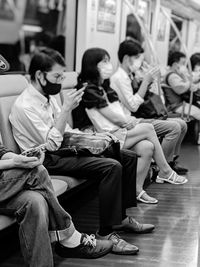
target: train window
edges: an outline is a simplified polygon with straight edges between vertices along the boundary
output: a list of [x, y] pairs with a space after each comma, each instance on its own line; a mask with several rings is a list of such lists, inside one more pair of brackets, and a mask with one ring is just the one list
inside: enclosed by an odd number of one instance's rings
[[[172, 13], [171, 16], [172, 19], [174, 23], [179, 31], [182, 38], [188, 34], [187, 27], [184, 27], [185, 25], [187, 26], [188, 20], [177, 15]], [[182, 49], [182, 45], [174, 30], [172, 26], [170, 27], [169, 42], [169, 53], [172, 52], [177, 51], [181, 51]]]
[[[132, 0], [132, 3], [136, 10], [137, 14], [140, 18], [148, 30], [150, 31], [151, 25], [151, 1], [149, 0]], [[126, 33], [126, 37], [135, 39], [141, 43], [143, 43], [144, 39], [142, 32], [141, 26], [139, 24], [134, 14], [130, 13], [127, 17]]]

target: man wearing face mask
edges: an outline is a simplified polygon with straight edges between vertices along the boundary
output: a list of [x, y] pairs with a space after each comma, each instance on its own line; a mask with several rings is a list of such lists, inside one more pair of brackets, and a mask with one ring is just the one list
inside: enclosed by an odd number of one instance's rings
[[[140, 105], [144, 102], [144, 98], [150, 85], [154, 82], [154, 79], [157, 79], [159, 75], [159, 67], [154, 67], [150, 68], [143, 64], [143, 57], [142, 55], [144, 51], [140, 44], [135, 41], [126, 40], [120, 44], [118, 52], [118, 57], [121, 64], [111, 78], [111, 86], [117, 93], [121, 102], [122, 107], [127, 114], [133, 114], [139, 109]], [[179, 174], [185, 174], [188, 170], [182, 167], [177, 164], [177, 159], [179, 155], [181, 143], [186, 133], [187, 129], [187, 124], [182, 120], [178, 118], [171, 118], [166, 120], [150, 119], [142, 119], [142, 122], [148, 122], [153, 124], [155, 130], [158, 136], [163, 137], [162, 144], [163, 151], [165, 155], [166, 159], [171, 167]], [[141, 70], [143, 73], [141, 76]]]
[[192, 69], [192, 80], [194, 84], [198, 84], [198, 89], [200, 89], [200, 53], [194, 53], [190, 58], [191, 65]]
[[[186, 55], [181, 52], [174, 52], [169, 56], [168, 60], [168, 64], [170, 68], [165, 78], [166, 84], [170, 86], [172, 89], [174, 94], [173, 95], [169, 95], [170, 102], [170, 106], [169, 107], [171, 110], [181, 114], [183, 110], [183, 102], [185, 99], [183, 98], [184, 94], [191, 91], [195, 92], [199, 89], [199, 84], [197, 82], [195, 85], [195, 76], [193, 81], [189, 75], [186, 66], [185, 67], [186, 61]], [[190, 115], [195, 118], [195, 119], [200, 120], [200, 109], [194, 105], [191, 105]], [[187, 100], [184, 106], [184, 114], [188, 114], [189, 107], [189, 103], [187, 103], [188, 101]], [[191, 60], [193, 70], [194, 72], [195, 67]], [[198, 143], [200, 144], [200, 135]]]

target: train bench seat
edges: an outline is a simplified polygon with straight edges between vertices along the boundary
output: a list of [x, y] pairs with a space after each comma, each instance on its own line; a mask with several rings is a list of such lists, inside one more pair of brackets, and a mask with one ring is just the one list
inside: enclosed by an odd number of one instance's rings
[[[19, 94], [26, 88], [28, 84], [28, 80], [23, 76], [19, 74], [8, 74], [4, 75], [0, 75], [0, 126], [1, 140], [6, 147], [17, 153], [21, 153], [13, 137], [11, 127], [9, 120], [9, 116], [11, 107], [13, 103]], [[61, 195], [68, 192], [74, 188], [82, 184], [87, 181], [84, 179], [75, 179], [74, 177], [66, 176], [57, 176], [53, 175], [52, 177], [51, 175], [53, 186], [57, 196]], [[3, 215], [0, 214], [0, 239], [2, 231], [15, 223], [15, 219], [14, 218]], [[64, 89], [72, 88], [76, 83], [77, 74], [74, 72], [66, 73], [66, 78], [63, 83]], [[61, 103], [61, 99], [58, 95], [58, 102]]]

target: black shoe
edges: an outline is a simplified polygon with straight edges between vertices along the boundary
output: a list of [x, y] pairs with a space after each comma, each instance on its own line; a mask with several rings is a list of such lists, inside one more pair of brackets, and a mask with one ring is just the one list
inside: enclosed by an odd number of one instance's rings
[[186, 174], [188, 171], [188, 169], [184, 168], [177, 164], [179, 163], [175, 160], [169, 163], [170, 166], [177, 174], [182, 175]]
[[80, 245], [76, 247], [72, 248], [66, 247], [60, 243], [58, 242], [56, 243], [55, 248], [55, 252], [60, 256], [66, 258], [80, 258], [93, 259], [101, 257], [105, 255], [111, 251], [113, 246], [113, 245], [112, 241], [106, 240], [99, 240], [95, 239], [95, 236], [93, 235], [82, 234], [81, 241]]

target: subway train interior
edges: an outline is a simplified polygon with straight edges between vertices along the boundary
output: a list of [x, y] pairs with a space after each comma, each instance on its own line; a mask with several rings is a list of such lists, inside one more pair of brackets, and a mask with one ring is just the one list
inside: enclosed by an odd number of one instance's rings
[[0, 267], [101, 267], [200, 267], [200, 180], [200, 85], [200, 0], [0, 0]]

